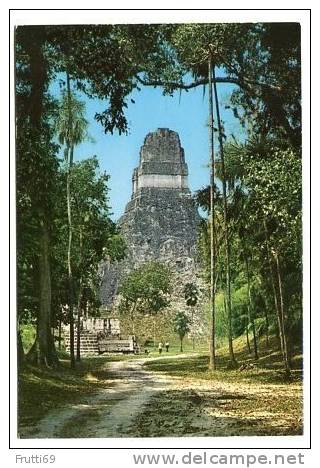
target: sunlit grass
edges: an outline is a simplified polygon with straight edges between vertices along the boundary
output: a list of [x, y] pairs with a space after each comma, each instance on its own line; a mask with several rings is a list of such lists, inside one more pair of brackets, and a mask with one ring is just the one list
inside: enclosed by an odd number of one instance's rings
[[[245, 381], [255, 383], [263, 382], [278, 383], [283, 383], [285, 379], [280, 350], [275, 350], [277, 346], [275, 337], [270, 340], [270, 348], [266, 347], [265, 339], [260, 341], [259, 352], [259, 359], [254, 361], [253, 354], [248, 353], [244, 337], [240, 337], [234, 340], [234, 349], [235, 355], [238, 365], [237, 369], [230, 368], [230, 363], [227, 344], [218, 349], [216, 355], [216, 371], [209, 370], [209, 356], [208, 351], [204, 351], [203, 347], [199, 349], [197, 354], [180, 360], [175, 359], [173, 354], [172, 358], [148, 362], [144, 365], [149, 369], [155, 371], [163, 372], [174, 376], [205, 379], [210, 379], [218, 381]], [[293, 365], [292, 380], [300, 380], [302, 373], [302, 356], [298, 350], [292, 360]], [[242, 364], [251, 364], [254, 368], [245, 370], [241, 372], [239, 368]]]

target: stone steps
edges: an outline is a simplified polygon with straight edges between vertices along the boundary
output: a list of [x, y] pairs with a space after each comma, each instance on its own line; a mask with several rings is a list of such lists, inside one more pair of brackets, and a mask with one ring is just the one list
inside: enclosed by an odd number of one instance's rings
[[[93, 334], [86, 330], [81, 331], [80, 348], [80, 352], [82, 356], [97, 355], [99, 351], [98, 346], [97, 337], [96, 339], [96, 334]], [[65, 343], [66, 351], [70, 353], [70, 338], [68, 333], [65, 333]], [[76, 329], [75, 331], [74, 351], [76, 351], [77, 347], [76, 340]]]

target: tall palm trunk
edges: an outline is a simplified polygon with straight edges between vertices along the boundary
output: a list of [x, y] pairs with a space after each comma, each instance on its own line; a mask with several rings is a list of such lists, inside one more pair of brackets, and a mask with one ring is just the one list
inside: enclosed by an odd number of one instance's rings
[[232, 315], [231, 292], [230, 263], [230, 250], [228, 217], [227, 196], [226, 176], [223, 143], [223, 135], [221, 123], [219, 106], [215, 76], [215, 67], [213, 67], [213, 81], [215, 101], [218, 129], [218, 136], [220, 148], [221, 165], [222, 173], [223, 202], [224, 224], [224, 237], [225, 249], [226, 271], [227, 306], [228, 322], [228, 333], [229, 353], [229, 357], [232, 365], [236, 364], [233, 347]]
[[246, 268], [247, 282], [247, 286], [248, 308], [248, 317], [249, 321], [252, 325], [253, 338], [254, 352], [254, 357], [256, 360], [259, 358], [258, 353], [257, 342], [255, 325], [254, 318], [252, 315], [252, 306], [251, 287], [251, 283], [249, 269], [249, 264], [247, 255], [245, 252], [245, 262]]
[[67, 202], [68, 224], [69, 231], [68, 236], [68, 249], [67, 256], [68, 272], [69, 294], [69, 315], [70, 337], [70, 362], [71, 368], [75, 368], [74, 338], [74, 316], [73, 312], [74, 298], [73, 277], [72, 268], [72, 245], [73, 229], [72, 220], [71, 197], [71, 177], [73, 161], [73, 144], [70, 137], [72, 124], [71, 103], [71, 98], [70, 77], [67, 70], [67, 86], [68, 108], [68, 127], [69, 135], [67, 141], [68, 168], [67, 173]]
[[210, 356], [209, 367], [212, 371], [216, 369], [215, 340], [215, 296], [216, 274], [215, 228], [214, 192], [215, 186], [215, 175], [214, 136], [213, 102], [212, 89], [212, 61], [211, 56], [209, 53], [208, 62], [208, 81], [209, 91], [208, 95], [209, 99], [209, 135], [210, 157], [210, 213], [211, 217], [210, 232], [210, 303], [211, 313], [210, 336]]
[[81, 317], [82, 309], [81, 311], [82, 297], [83, 289], [82, 284], [82, 280], [80, 280], [79, 293], [78, 297], [77, 312], [77, 325], [76, 330], [77, 328], [76, 345], [76, 361], [80, 363], [81, 357]]
[[[77, 309], [77, 327], [76, 348], [76, 361], [80, 363], [81, 357], [81, 316], [82, 312], [81, 308], [82, 300], [83, 286], [83, 282], [82, 277], [80, 277], [79, 286], [78, 300]], [[80, 265], [82, 261], [82, 252], [83, 242], [82, 229], [80, 225], [79, 232], [79, 247]]]

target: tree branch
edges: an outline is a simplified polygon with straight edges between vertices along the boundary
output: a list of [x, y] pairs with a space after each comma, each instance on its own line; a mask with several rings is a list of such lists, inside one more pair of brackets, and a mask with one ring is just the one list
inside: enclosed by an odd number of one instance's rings
[[[198, 79], [191, 83], [186, 84], [182, 82], [165, 81], [159, 80], [155, 80], [147, 81], [136, 75], [136, 78], [138, 82], [145, 86], [166, 86], [171, 88], [187, 90], [209, 83], [207, 78]], [[247, 88], [247, 90], [250, 85], [254, 85], [270, 89], [276, 91], [281, 91], [281, 87], [257, 81], [248, 80], [229, 77], [216, 77], [215, 81], [218, 83], [235, 84], [242, 88]]]

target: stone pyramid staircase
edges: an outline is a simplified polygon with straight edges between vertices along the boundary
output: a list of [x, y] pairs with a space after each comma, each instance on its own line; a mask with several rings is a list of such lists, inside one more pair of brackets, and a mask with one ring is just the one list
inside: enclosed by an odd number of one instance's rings
[[[99, 354], [98, 345], [96, 334], [96, 332], [91, 332], [87, 330], [82, 330], [81, 332], [80, 351], [82, 356], [90, 356]], [[70, 352], [70, 340], [69, 333], [65, 332], [64, 338], [66, 350], [68, 352]], [[76, 329], [75, 332], [75, 337], [74, 350], [76, 353]]]

